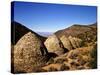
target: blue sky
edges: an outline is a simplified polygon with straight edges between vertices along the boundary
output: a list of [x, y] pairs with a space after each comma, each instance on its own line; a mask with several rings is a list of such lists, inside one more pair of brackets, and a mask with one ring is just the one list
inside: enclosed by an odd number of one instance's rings
[[66, 28], [74, 24], [83, 24], [81, 25], [87, 24], [91, 24], [97, 22], [97, 7], [95, 6], [86, 6], [72, 5], [64, 4], [66, 5], [60, 4], [55, 4], [41, 3], [21, 2], [15, 2], [14, 5], [14, 21], [18, 22], [33, 30], [33, 31], [40, 32], [54, 32], [58, 30]]

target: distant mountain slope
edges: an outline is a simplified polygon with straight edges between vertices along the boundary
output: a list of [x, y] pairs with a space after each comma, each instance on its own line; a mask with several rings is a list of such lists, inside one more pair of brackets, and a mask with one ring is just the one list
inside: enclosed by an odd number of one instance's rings
[[11, 42], [14, 46], [20, 38], [27, 33], [30, 32], [34, 33], [35, 35], [39, 37], [40, 40], [44, 41], [46, 38], [41, 36], [33, 31], [29, 29], [23, 25], [19, 23], [14, 21], [15, 22], [11, 22]]
[[53, 32], [35, 32], [42, 36], [47, 37], [53, 34]]
[[71, 27], [61, 30], [60, 30], [54, 33], [60, 38], [62, 35], [68, 36], [66, 37], [71, 36], [72, 36], [80, 38], [84, 40], [84, 41], [88, 41], [89, 42], [90, 41], [97, 40], [97, 23], [93, 23], [95, 24], [87, 25], [78, 25], [76, 24], [71, 26]]

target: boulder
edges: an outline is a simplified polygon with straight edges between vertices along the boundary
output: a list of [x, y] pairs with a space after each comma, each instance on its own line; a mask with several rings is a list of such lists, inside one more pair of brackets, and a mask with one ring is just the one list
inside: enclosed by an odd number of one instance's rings
[[71, 50], [73, 48], [69, 39], [64, 35], [63, 35], [60, 39], [63, 44], [64, 48], [67, 48], [65, 49]]
[[62, 44], [60, 40], [61, 39], [58, 39], [56, 35], [51, 35], [51, 37], [50, 35], [44, 43], [48, 51], [48, 52], [55, 53], [58, 55], [63, 54], [64, 53], [64, 49], [62, 48]]
[[73, 38], [76, 43], [77, 48], [81, 47], [82, 43], [82, 40], [78, 38], [74, 38], [76, 37]]
[[74, 48], [75, 49], [81, 47], [82, 44], [82, 40], [78, 38], [70, 36], [68, 37], [67, 38], [64, 34], [60, 39], [64, 47], [65, 48], [69, 50], [72, 50]]
[[71, 36], [68, 37], [68, 38], [70, 41], [73, 47], [73, 48], [77, 48], [76, 42], [75, 41], [73, 37]]
[[47, 52], [47, 51], [43, 49], [43, 44], [42, 46], [43, 42], [42, 44], [41, 41], [34, 33], [30, 32], [29, 32], [23, 36], [17, 43], [14, 47], [14, 71], [15, 73], [24, 72], [33, 72], [36, 70], [34, 69], [45, 64], [48, 58], [45, 56]]

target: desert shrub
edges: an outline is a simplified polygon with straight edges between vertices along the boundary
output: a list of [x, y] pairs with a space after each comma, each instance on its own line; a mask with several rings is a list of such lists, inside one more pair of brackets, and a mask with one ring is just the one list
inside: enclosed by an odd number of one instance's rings
[[91, 57], [95, 59], [90, 62], [90, 63], [93, 69], [97, 68], [97, 45], [98, 44], [94, 45], [94, 47], [90, 54], [91, 54]]
[[46, 72], [46, 70], [42, 69], [38, 72]]
[[52, 71], [58, 71], [56, 68], [52, 67], [51, 66], [48, 70], [49, 72]]
[[85, 67], [84, 66], [80, 66], [76, 68], [79, 70], [85, 69]]
[[60, 64], [64, 63], [64, 61], [68, 61], [68, 59], [67, 58], [63, 59], [65, 58], [60, 58], [58, 59], [57, 59], [53, 62], [57, 63], [61, 63]]
[[75, 68], [79, 66], [80, 66], [80, 64], [74, 61], [73, 61], [69, 64], [71, 64], [71, 67], [75, 67]]
[[72, 51], [71, 54], [70, 52], [68, 57], [71, 59], [76, 59], [78, 56], [78, 52], [76, 51]]
[[61, 68], [60, 69], [61, 71], [68, 70], [71, 68], [65, 64], [62, 64]]
[[78, 58], [77, 61], [80, 65], [84, 65], [86, 62], [83, 58], [82, 56]]
[[54, 58], [50, 58], [48, 62], [47, 61], [47, 65], [55, 63], [54, 62]]
[[45, 72], [47, 71], [41, 68], [37, 68], [39, 69], [35, 70], [35, 72]]

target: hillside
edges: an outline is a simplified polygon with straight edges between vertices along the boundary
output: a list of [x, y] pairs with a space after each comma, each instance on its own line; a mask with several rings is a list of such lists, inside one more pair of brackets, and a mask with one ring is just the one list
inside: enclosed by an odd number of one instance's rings
[[[21, 73], [38, 72], [43, 72], [60, 71], [76, 70], [87, 69], [96, 69], [97, 67], [97, 30], [97, 23], [96, 23], [89, 25], [80, 25], [76, 24], [64, 29], [60, 30], [59, 30], [51, 35], [50, 35], [47, 37], [40, 35], [44, 33], [40, 32], [35, 32], [29, 29], [23, 25], [17, 22], [12, 22], [11, 25], [11, 69], [12, 67], [11, 72], [14, 73]], [[50, 33], [46, 34], [47, 35]]]
[[[56, 33], [55, 31], [56, 36], [60, 37], [59, 38], [63, 35], [68, 36], [66, 37], [70, 36], [77, 37], [85, 41], [86, 42], [92, 42], [97, 40], [97, 35], [96, 37], [97, 33], [97, 23], [93, 23], [95, 24], [87, 25], [79, 25], [77, 24], [73, 25], [70, 27], [60, 30], [59, 29]], [[93, 35], [94, 35], [94, 36], [93, 37]]]
[[29, 29], [23, 25], [17, 22], [11, 22], [11, 42], [14, 46], [20, 38], [27, 33], [30, 32], [34, 33], [37, 37], [38, 35], [38, 38], [42, 40], [43, 42], [46, 38], [42, 36], [41, 36], [33, 31]]

